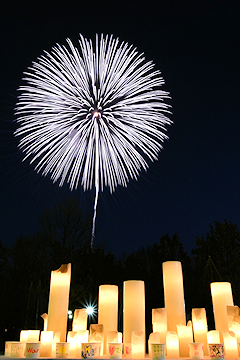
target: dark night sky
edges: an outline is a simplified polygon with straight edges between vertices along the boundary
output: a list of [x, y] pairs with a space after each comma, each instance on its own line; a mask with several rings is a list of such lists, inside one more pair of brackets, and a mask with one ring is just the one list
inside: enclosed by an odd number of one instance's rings
[[[164, 149], [157, 162], [151, 164], [148, 173], [143, 173], [138, 182], [132, 181], [126, 189], [119, 188], [112, 196], [107, 190], [100, 196], [97, 219], [96, 244], [104, 244], [108, 250], [120, 255], [123, 251], [130, 252], [142, 246], [157, 242], [162, 235], [177, 232], [186, 249], [195, 247], [195, 236], [205, 236], [209, 229], [209, 224], [226, 219], [240, 225], [240, 179], [239, 158], [240, 154], [239, 87], [240, 1], [134, 1], [48, 1], [0, 1], [0, 90], [1, 152], [0, 197], [1, 201], [0, 240], [5, 245], [12, 244], [21, 235], [31, 234], [36, 230], [39, 216], [46, 207], [50, 207], [71, 194], [67, 187], [60, 189], [49, 180], [36, 174], [30, 165], [21, 162], [22, 156], [17, 147], [17, 142], [12, 134], [16, 126], [13, 115], [17, 92], [24, 71], [45, 50], [50, 51], [56, 42], [64, 44], [67, 37], [76, 42], [81, 32], [85, 37], [95, 39], [95, 33], [113, 34], [121, 40], [137, 46], [138, 50], [145, 53], [147, 60], [153, 60], [165, 79], [164, 90], [170, 91], [174, 125], [169, 130], [169, 141], [164, 144]], [[80, 189], [73, 193], [79, 200], [83, 209], [90, 212], [93, 206], [93, 193], [85, 193]]]

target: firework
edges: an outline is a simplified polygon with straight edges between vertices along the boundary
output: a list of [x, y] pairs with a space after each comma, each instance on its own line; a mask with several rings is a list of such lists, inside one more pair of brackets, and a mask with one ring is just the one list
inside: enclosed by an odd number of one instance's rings
[[71, 189], [76, 189], [80, 183], [84, 190], [96, 188], [92, 236], [93, 240], [99, 191], [108, 186], [111, 193], [116, 189], [117, 185], [126, 186], [130, 179], [137, 179], [141, 170], [146, 170], [150, 161], [156, 160], [162, 148], [162, 144], [167, 137], [166, 128], [172, 121], [166, 116], [170, 108], [164, 101], [170, 95], [160, 88], [165, 83], [158, 70], [154, 70], [154, 63], [149, 61], [133, 47], [110, 36], [96, 36], [96, 44], [80, 35], [79, 46], [75, 47], [69, 38], [66, 46], [57, 44], [52, 50], [39, 57], [25, 73], [24, 85], [19, 88], [20, 94], [16, 107], [17, 121], [20, 125], [14, 134], [20, 137], [19, 146], [25, 154], [24, 160], [27, 159], [35, 165], [35, 169], [45, 175], [50, 174], [52, 180], [61, 186], [66, 181]]

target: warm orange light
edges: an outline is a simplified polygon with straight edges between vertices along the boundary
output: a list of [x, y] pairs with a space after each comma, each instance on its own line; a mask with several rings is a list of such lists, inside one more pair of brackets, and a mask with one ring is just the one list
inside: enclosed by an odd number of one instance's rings
[[179, 341], [177, 333], [173, 331], [167, 331], [166, 336], [166, 353], [169, 358], [178, 358], [179, 356]]
[[223, 331], [223, 338], [225, 353], [225, 357], [228, 358], [234, 359], [238, 358], [238, 348], [237, 339], [235, 335], [232, 331]]
[[61, 265], [60, 269], [51, 272], [51, 278], [49, 299], [48, 312], [48, 319], [47, 330], [56, 332], [60, 331], [60, 341], [65, 343], [66, 339], [66, 335], [68, 311], [69, 293], [70, 288], [71, 268], [71, 264]]
[[68, 331], [67, 337], [67, 341], [69, 344], [69, 357], [72, 358], [76, 357], [76, 352], [77, 336], [77, 331]]
[[217, 330], [213, 330], [208, 332], [207, 333], [207, 343], [210, 344], [219, 344], [220, 342], [220, 338], [219, 331]]
[[87, 343], [89, 338], [89, 331], [87, 330], [79, 330], [78, 332], [77, 330], [76, 345], [76, 358], [81, 358], [81, 344], [83, 343]]
[[181, 324], [186, 325], [185, 310], [184, 294], [183, 285], [183, 278], [181, 262], [177, 261], [166, 261], [168, 262], [163, 262], [162, 266], [163, 272], [163, 276], [164, 294], [165, 306], [167, 313], [167, 321], [168, 331], [176, 331], [176, 325]]
[[194, 341], [199, 343], [203, 343], [204, 349], [204, 355], [208, 355], [207, 336], [208, 327], [207, 325], [206, 312], [205, 308], [194, 308], [196, 309], [192, 309], [192, 317], [193, 327], [194, 337]]
[[41, 339], [40, 356], [43, 357], [50, 357], [56, 354], [52, 354], [52, 345], [53, 335], [53, 331], [42, 331], [41, 334]]
[[158, 332], [160, 335], [160, 343], [166, 343], [167, 322], [167, 313], [165, 308], [159, 308], [155, 309], [152, 309], [152, 321], [153, 333], [154, 333]]
[[189, 355], [189, 353], [188, 344], [193, 342], [192, 323], [193, 322], [189, 321], [188, 322], [187, 326], [180, 324], [177, 325], [177, 332], [179, 340], [179, 352], [181, 357], [188, 357]]
[[[103, 354], [107, 354], [107, 340], [108, 332], [117, 332], [118, 326], [118, 286], [114, 285], [100, 285], [99, 288], [98, 311], [98, 323], [103, 325], [104, 331], [104, 337]], [[114, 342], [118, 342], [118, 338]]]
[[20, 333], [20, 342], [37, 342], [39, 341], [40, 331], [38, 330], [22, 330]]
[[142, 331], [145, 339], [145, 286], [144, 281], [136, 280], [124, 281], [123, 296], [123, 331], [124, 343], [130, 343], [132, 336], [132, 331]]
[[145, 335], [143, 331], [132, 331], [132, 342], [131, 340], [132, 346], [132, 358], [137, 359], [144, 359], [145, 355]]
[[159, 344], [161, 343], [160, 338], [160, 334], [157, 332], [152, 332], [154, 333], [150, 333], [149, 337], [148, 344], [149, 357], [152, 357], [152, 349], [151, 344], [156, 343], [154, 344]]
[[210, 284], [211, 290], [212, 300], [214, 312], [215, 328], [217, 330], [219, 330], [221, 343], [223, 341], [222, 336], [222, 332], [225, 331], [229, 331], [228, 325], [227, 310], [227, 306], [233, 306], [233, 299], [231, 285], [229, 282], [215, 282]]
[[88, 329], [87, 328], [87, 319], [88, 313], [87, 315], [87, 311], [84, 307], [84, 309], [75, 309], [74, 314], [72, 327], [73, 331], [84, 330]]

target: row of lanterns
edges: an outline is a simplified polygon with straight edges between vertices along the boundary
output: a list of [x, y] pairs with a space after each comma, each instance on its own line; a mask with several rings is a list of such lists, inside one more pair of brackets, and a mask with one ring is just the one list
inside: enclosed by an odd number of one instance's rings
[[[98, 310], [98, 324], [92, 324], [87, 332], [87, 316], [86, 309], [75, 309], [72, 330], [67, 333], [67, 316], [69, 297], [71, 273], [71, 264], [61, 265], [60, 270], [52, 271], [51, 276], [48, 313], [43, 315], [44, 323], [44, 330], [40, 333], [35, 330], [22, 331], [20, 335], [20, 343], [33, 343], [38, 342], [40, 334], [40, 356], [45, 357], [56, 356], [56, 344], [69, 343], [69, 357], [84, 357], [82, 351], [82, 344], [101, 343], [101, 349], [98, 356], [103, 355], [111, 356], [109, 352], [118, 345], [124, 344], [125, 356], [143, 360], [146, 352], [145, 311], [145, 285], [143, 281], [128, 280], [123, 283], [123, 336], [118, 331], [118, 287], [114, 285], [101, 285], [99, 289]], [[153, 331], [148, 338], [148, 346], [151, 353], [151, 344], [165, 344], [166, 354], [169, 358], [189, 357], [189, 345], [194, 342], [203, 344], [204, 355], [208, 355], [208, 344], [224, 344], [226, 358], [238, 358], [238, 344], [240, 340], [240, 323], [239, 308], [233, 305], [231, 284], [224, 282], [211, 284], [211, 290], [216, 330], [208, 331], [206, 312], [204, 308], [192, 309], [192, 320], [186, 324], [182, 267], [179, 261], [167, 261], [162, 264], [165, 308], [152, 309], [152, 323]]]

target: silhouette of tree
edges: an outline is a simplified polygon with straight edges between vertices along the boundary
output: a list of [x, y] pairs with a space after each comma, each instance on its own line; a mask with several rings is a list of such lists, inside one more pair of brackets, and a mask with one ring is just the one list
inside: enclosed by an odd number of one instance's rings
[[39, 219], [40, 229], [38, 235], [42, 250], [48, 258], [53, 268], [58, 268], [61, 264], [66, 263], [73, 262], [75, 256], [78, 249], [85, 247], [90, 246], [91, 232], [91, 221], [87, 214], [84, 214], [78, 201], [73, 198], [71, 198], [66, 201], [58, 203], [52, 211], [46, 210]]
[[239, 283], [240, 269], [239, 265], [240, 247], [240, 233], [236, 224], [226, 221], [225, 219], [223, 223], [216, 221], [214, 225], [215, 226], [209, 225], [210, 229], [209, 233], [207, 233], [206, 238], [202, 237], [196, 237], [196, 248], [191, 251], [194, 256], [194, 276], [197, 281], [195, 283], [196, 285], [194, 293], [196, 294], [196, 302], [198, 307], [206, 307], [209, 314], [209, 318], [211, 322], [211, 327], [213, 327], [212, 303], [210, 289], [210, 282], [226, 281], [231, 282], [232, 286], [234, 301], [235, 304], [240, 304], [240, 294]]

